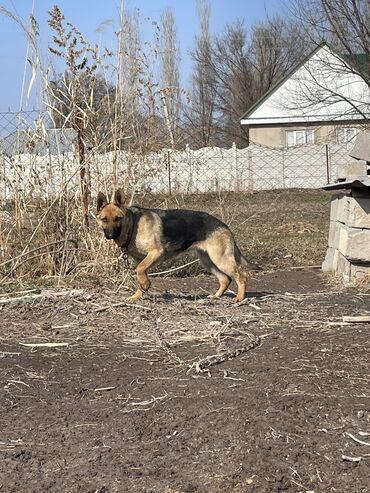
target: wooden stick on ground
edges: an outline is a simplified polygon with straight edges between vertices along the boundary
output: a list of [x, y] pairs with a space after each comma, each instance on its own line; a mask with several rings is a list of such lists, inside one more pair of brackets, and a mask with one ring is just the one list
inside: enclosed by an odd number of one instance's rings
[[85, 291], [75, 289], [77, 290], [66, 290], [57, 292], [47, 291], [43, 291], [39, 294], [20, 296], [21, 297], [6, 298], [0, 299], [0, 304], [5, 304], [13, 302], [25, 300], [25, 301], [29, 301], [42, 298], [48, 298], [68, 296], [72, 297], [81, 295]]
[[370, 315], [366, 315], [362, 316], [343, 316], [343, 322], [354, 323], [370, 323]]
[[69, 346], [70, 343], [66, 343], [64, 342], [56, 343], [49, 342], [45, 343], [19, 343], [20, 345], [33, 348], [42, 347], [48, 347], [52, 348], [57, 347], [64, 347]]
[[99, 307], [93, 310], [93, 313], [99, 313], [107, 310], [111, 308], [121, 307], [125, 306], [130, 307], [141, 309], [149, 311], [152, 311], [152, 309], [148, 307], [134, 303], [121, 302], [119, 303], [115, 303], [108, 305]]
[[194, 260], [180, 266], [163, 271], [159, 272], [149, 273], [148, 275], [153, 277], [177, 271], [185, 268], [191, 265], [199, 262], [199, 258]]
[[350, 437], [353, 440], [362, 445], [369, 446], [370, 446], [370, 443], [368, 442], [363, 441], [357, 438], [353, 435], [350, 433], [346, 432], [346, 435]]

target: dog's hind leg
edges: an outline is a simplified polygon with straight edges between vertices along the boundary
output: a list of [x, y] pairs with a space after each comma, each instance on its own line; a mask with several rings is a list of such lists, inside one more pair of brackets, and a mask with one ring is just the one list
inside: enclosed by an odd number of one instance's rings
[[231, 234], [228, 230], [221, 230], [214, 234], [205, 244], [207, 252], [212, 262], [219, 271], [230, 278], [234, 278], [238, 287], [238, 291], [235, 300], [238, 302], [244, 300], [247, 283], [247, 272], [245, 267], [243, 264], [240, 252]]
[[209, 272], [216, 276], [219, 282], [219, 287], [215, 294], [208, 296], [212, 298], [217, 298], [221, 297], [228, 288], [231, 282], [231, 277], [220, 271], [212, 261], [209, 256], [208, 253], [200, 250], [197, 251], [201, 263], [204, 268]]
[[243, 300], [245, 296], [246, 289], [247, 283], [247, 273], [242, 265], [238, 264], [235, 259], [234, 255], [224, 255], [220, 258], [215, 257], [213, 260], [219, 270], [223, 273], [230, 278], [234, 278], [238, 288], [237, 294], [234, 301], [239, 302]]
[[154, 266], [161, 258], [163, 255], [163, 250], [151, 250], [147, 255], [136, 267], [137, 279], [137, 289], [135, 293], [126, 300], [129, 301], [135, 301], [141, 298], [144, 292], [146, 292], [150, 287], [150, 281], [147, 273], [150, 267]]
[[235, 300], [236, 302], [240, 302], [245, 299], [245, 295], [247, 284], [247, 274], [244, 270], [244, 269], [240, 267], [236, 275], [235, 279], [238, 286], [238, 291]]
[[212, 295], [209, 296], [212, 298], [218, 298], [222, 296], [228, 288], [230, 285], [232, 278], [215, 268], [212, 272], [218, 279], [219, 283], [219, 289]]

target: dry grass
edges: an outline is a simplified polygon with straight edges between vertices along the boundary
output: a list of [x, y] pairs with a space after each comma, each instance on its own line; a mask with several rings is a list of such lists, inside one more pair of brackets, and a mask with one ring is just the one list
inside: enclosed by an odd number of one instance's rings
[[[119, 281], [123, 279], [123, 265], [119, 258], [120, 252], [115, 246], [107, 242], [91, 217], [91, 229], [87, 237], [83, 225], [83, 219], [81, 207], [77, 199], [61, 197], [59, 201], [51, 204], [41, 200], [30, 201], [21, 215], [14, 203], [7, 203], [8, 220], [1, 225], [0, 234], [1, 253], [0, 258], [1, 284], [5, 290], [8, 285], [25, 285], [36, 282], [49, 285], [55, 283], [72, 285], [88, 281], [96, 283]], [[214, 214], [229, 224], [243, 253], [252, 261], [257, 263], [265, 270], [282, 269], [307, 265], [320, 265], [324, 257], [326, 248], [329, 216], [328, 194], [322, 191], [304, 190], [288, 190], [284, 191], [267, 191], [253, 194], [237, 193], [186, 195], [175, 196], [149, 195], [137, 196], [135, 201], [143, 206], [165, 208], [187, 208], [207, 211]], [[185, 263], [192, 256], [182, 256], [174, 260], [160, 265], [157, 269], [162, 270]], [[201, 272], [199, 264], [193, 264], [186, 269], [178, 271], [174, 274], [181, 277]]]
[[192, 209], [203, 210], [214, 214], [229, 225], [243, 253], [252, 261], [257, 263], [264, 269], [280, 269], [308, 265], [321, 265], [326, 252], [329, 220], [329, 207], [330, 195], [320, 190], [271, 190], [251, 194], [245, 193], [235, 193], [188, 195], [168, 197], [155, 196], [143, 198], [141, 205], [170, 208], [182, 207]]

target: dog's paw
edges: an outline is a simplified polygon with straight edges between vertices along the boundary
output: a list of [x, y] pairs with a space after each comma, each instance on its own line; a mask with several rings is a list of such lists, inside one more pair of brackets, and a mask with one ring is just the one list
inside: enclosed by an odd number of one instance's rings
[[131, 296], [127, 298], [126, 297], [126, 301], [131, 302], [139, 300], [142, 296], [143, 294], [141, 290], [138, 290]]

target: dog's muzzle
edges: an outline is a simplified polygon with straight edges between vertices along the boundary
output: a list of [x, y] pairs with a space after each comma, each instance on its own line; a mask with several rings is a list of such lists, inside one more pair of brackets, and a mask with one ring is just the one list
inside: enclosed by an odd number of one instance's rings
[[111, 240], [117, 239], [119, 237], [120, 233], [120, 229], [119, 228], [115, 228], [113, 229], [108, 229], [104, 230], [104, 232], [106, 239]]

